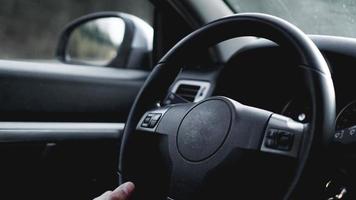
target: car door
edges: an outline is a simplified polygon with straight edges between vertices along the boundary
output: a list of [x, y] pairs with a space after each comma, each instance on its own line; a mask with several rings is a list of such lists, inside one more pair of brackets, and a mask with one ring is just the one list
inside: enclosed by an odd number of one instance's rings
[[151, 66], [137, 66], [133, 69], [58, 62], [54, 56], [59, 34], [59, 30], [64, 28], [64, 21], [68, 22], [84, 14], [91, 12], [113, 9], [134, 13], [148, 21], [152, 20], [153, 8], [148, 1], [136, 1], [129, 5], [121, 1], [83, 1], [79, 2], [67, 1], [10, 1], [4, 0], [0, 9], [0, 18], [3, 22], [0, 29], [0, 38], [2, 42], [0, 49], [0, 114], [0, 156], [1, 160], [0, 171], [0, 199], [90, 199], [106, 190], [111, 189], [117, 184], [117, 163], [120, 139], [126, 118], [138, 91], [150, 72]]

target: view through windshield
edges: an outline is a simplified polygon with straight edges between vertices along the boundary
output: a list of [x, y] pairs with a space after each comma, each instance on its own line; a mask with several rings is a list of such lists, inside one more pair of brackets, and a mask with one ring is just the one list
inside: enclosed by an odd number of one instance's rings
[[250, 12], [259, 12], [274, 15], [282, 18], [292, 23], [297, 26], [305, 32], [309, 34], [313, 34], [332, 35], [339, 36], [356, 37], [356, 0], [267, 0], [269, 1], [261, 0], [225, 0], [237, 13]]

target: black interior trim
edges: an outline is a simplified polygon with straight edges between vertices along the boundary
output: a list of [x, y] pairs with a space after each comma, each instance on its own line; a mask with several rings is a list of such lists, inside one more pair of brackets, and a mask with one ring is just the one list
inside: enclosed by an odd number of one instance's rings
[[71, 65], [59, 63], [29, 62], [0, 60], [0, 91], [1, 89], [0, 103], [1, 121], [35, 121], [48, 122], [124, 122], [134, 99], [149, 73], [146, 71], [127, 69], [118, 69], [103, 67], [94, 67], [78, 65]]

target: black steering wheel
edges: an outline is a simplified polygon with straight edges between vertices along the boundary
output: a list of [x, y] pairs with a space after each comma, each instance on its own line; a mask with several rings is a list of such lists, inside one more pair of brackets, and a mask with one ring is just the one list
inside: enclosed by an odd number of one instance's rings
[[[335, 119], [335, 97], [333, 84], [328, 66], [315, 44], [300, 30], [293, 25], [279, 18], [263, 14], [251, 13], [247, 14], [238, 14], [220, 19], [208, 24], [188, 35], [177, 44], [161, 59], [144, 84], [133, 105], [124, 130], [121, 147], [119, 171], [121, 181], [132, 180], [138, 188], [133, 198], [142, 199], [173, 199], [177, 200], [200, 199], [273, 199], [289, 199], [303, 173], [307, 160], [313, 149], [325, 145], [332, 135]], [[225, 40], [242, 36], [254, 36], [269, 39], [289, 50], [297, 56], [300, 63], [298, 67], [303, 71], [301, 78], [306, 84], [312, 103], [311, 123], [307, 124], [299, 123], [287, 117], [264, 110], [244, 105], [226, 97], [212, 97], [197, 103], [176, 104], [162, 107], [156, 106], [165, 95], [186, 61], [194, 58], [194, 52], [200, 51]]]

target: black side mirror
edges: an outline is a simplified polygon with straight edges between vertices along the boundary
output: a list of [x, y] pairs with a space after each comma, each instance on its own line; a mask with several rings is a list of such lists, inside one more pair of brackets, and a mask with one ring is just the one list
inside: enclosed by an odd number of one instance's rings
[[153, 28], [148, 24], [139, 18], [129, 14], [116, 12], [100, 12], [87, 15], [77, 19], [65, 27], [60, 36], [56, 54], [58, 59], [62, 62], [72, 64], [81, 64], [97, 66], [106, 66], [122, 68], [150, 69], [151, 65], [151, 59], [153, 40]]

